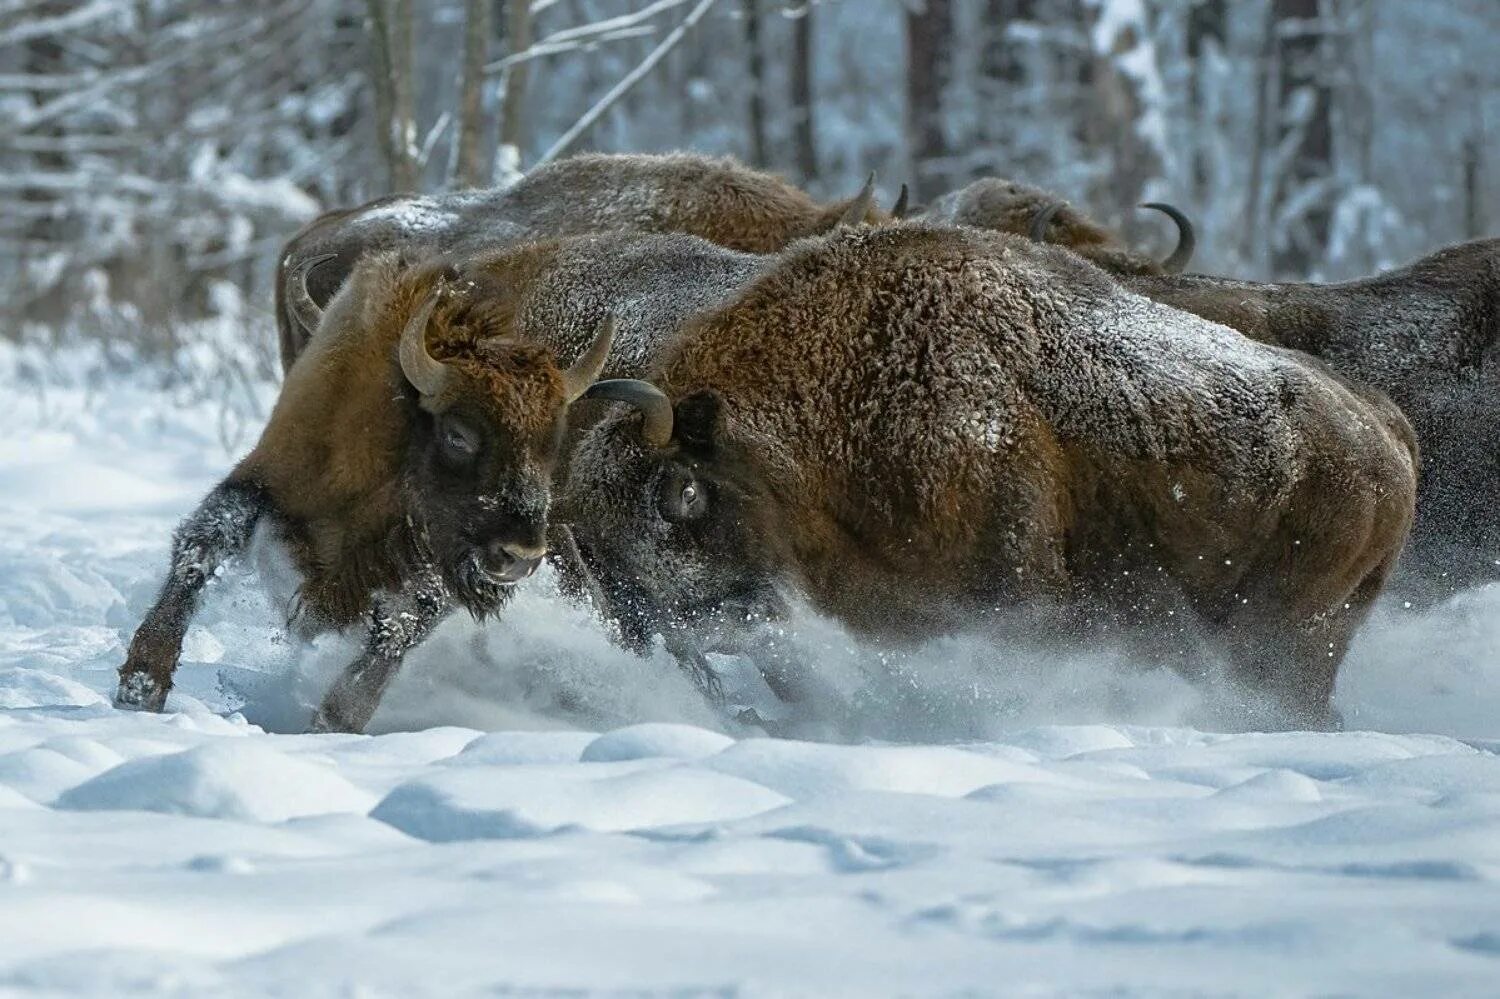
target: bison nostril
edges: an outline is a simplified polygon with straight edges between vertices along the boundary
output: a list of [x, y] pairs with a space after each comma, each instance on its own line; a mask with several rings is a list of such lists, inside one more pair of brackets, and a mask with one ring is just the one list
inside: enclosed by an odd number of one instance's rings
[[507, 582], [516, 582], [531, 576], [539, 566], [546, 551], [545, 545], [534, 545], [512, 541], [495, 541], [488, 544], [486, 548], [492, 572], [501, 580]]
[[546, 552], [546, 546], [512, 542], [501, 544], [500, 548], [504, 555], [513, 560], [520, 562], [539, 562]]

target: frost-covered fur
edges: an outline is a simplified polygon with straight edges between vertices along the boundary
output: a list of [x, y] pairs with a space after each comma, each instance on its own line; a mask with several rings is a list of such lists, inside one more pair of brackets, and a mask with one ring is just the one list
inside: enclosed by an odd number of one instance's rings
[[574, 455], [565, 501], [580, 546], [630, 629], [765, 605], [786, 584], [867, 635], [901, 640], [983, 625], [1000, 608], [1054, 604], [1071, 608], [1065, 629], [1096, 635], [1105, 622], [1145, 626], [1170, 660], [1186, 617], [1208, 623], [1244, 677], [1276, 697], [1296, 723], [1327, 724], [1335, 671], [1348, 640], [1396, 560], [1412, 518], [1416, 455], [1407, 423], [1380, 394], [1349, 385], [1298, 353], [1256, 344], [1229, 330], [1122, 290], [1105, 274], [1066, 251], [980, 230], [900, 224], [841, 232], [797, 245], [730, 305], [692, 321], [653, 378], [676, 403], [674, 441], [659, 452], [640, 443], [638, 417], [622, 410], [596, 425]]
[[[524, 240], [617, 230], [694, 234], [731, 249], [759, 253], [778, 251], [797, 238], [825, 232], [837, 225], [853, 199], [823, 205], [780, 177], [746, 167], [733, 159], [680, 154], [584, 154], [542, 167], [509, 188], [466, 190], [433, 195], [391, 195], [356, 208], [330, 212], [305, 226], [283, 247], [277, 279], [277, 311], [284, 371], [289, 368], [309, 336], [289, 310], [285, 298], [286, 275], [301, 262], [324, 253], [336, 256], [308, 273], [308, 289], [316, 303], [328, 303], [362, 255], [383, 250], [401, 250], [414, 257], [436, 250], [458, 260]], [[876, 222], [885, 216], [871, 206], [865, 219]]]
[[[272, 519], [303, 578], [295, 614], [304, 633], [365, 621], [371, 626], [366, 649], [330, 692], [314, 723], [322, 727], [359, 729], [367, 722], [403, 655], [457, 604], [477, 615], [497, 612], [509, 593], [484, 564], [503, 546], [543, 550], [554, 467], [568, 454], [567, 423], [580, 427], [603, 409], [591, 402], [570, 413], [563, 391], [563, 369], [587, 349], [611, 310], [619, 326], [602, 374], [615, 377], [641, 374], [691, 313], [721, 304], [765, 267], [765, 259], [681, 235], [611, 234], [527, 244], [457, 264], [440, 259], [409, 268], [393, 253], [363, 259], [323, 315], [318, 336], [291, 369], [261, 439], [215, 494], [256, 496], [255, 515]], [[164, 701], [193, 604], [170, 588], [141, 627], [118, 694], [120, 702], [158, 709]], [[456, 373], [442, 393], [420, 398], [403, 374], [396, 349], [408, 321], [435, 293], [439, 300], [426, 331], [427, 350]], [[484, 443], [471, 465], [455, 466], [442, 454], [443, 427], [458, 418]], [[179, 534], [178, 563], [203, 546], [187, 543], [206, 535], [226, 502], [209, 504]], [[247, 544], [250, 530], [236, 530], [234, 544], [218, 544], [198, 572], [209, 572]]]
[[1125, 283], [1143, 295], [1230, 326], [1259, 341], [1295, 348], [1325, 359], [1337, 372], [1384, 390], [1408, 415], [1423, 452], [1416, 522], [1401, 576], [1437, 595], [1500, 576], [1500, 416], [1500, 239], [1487, 239], [1449, 247], [1402, 268], [1370, 278], [1338, 284], [1256, 283], [1190, 275], [1132, 278]]
[[[1029, 237], [1033, 220], [1043, 210], [1064, 200], [1053, 192], [1017, 181], [998, 178], [984, 178], [938, 198], [912, 216], [924, 221], [963, 225]], [[1117, 235], [1071, 206], [1064, 204], [1053, 217], [1047, 231], [1047, 242], [1067, 248], [1111, 273], [1125, 275], [1165, 273], [1160, 263], [1125, 246]]]

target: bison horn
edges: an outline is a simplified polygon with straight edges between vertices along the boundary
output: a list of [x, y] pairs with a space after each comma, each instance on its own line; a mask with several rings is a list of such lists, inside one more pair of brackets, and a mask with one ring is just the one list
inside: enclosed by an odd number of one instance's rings
[[839, 220], [839, 226], [852, 226], [864, 223], [873, 204], [876, 175], [873, 170], [868, 176], [866, 182], [845, 209]]
[[1044, 243], [1048, 242], [1047, 233], [1053, 219], [1059, 211], [1066, 207], [1066, 202], [1055, 201], [1040, 209], [1032, 218], [1027, 235], [1033, 242]]
[[322, 320], [323, 310], [312, 298], [307, 288], [307, 277], [310, 271], [324, 262], [334, 259], [338, 254], [330, 253], [312, 257], [300, 262], [286, 275], [286, 291], [287, 301], [293, 317], [309, 336], [316, 330]]
[[909, 189], [907, 184], [903, 183], [900, 188], [898, 197], [891, 211], [891, 217], [898, 220], [904, 219], [908, 211], [909, 195]]
[[448, 383], [452, 373], [449, 365], [432, 357], [426, 346], [426, 331], [437, 303], [437, 296], [433, 293], [410, 319], [404, 328], [399, 345], [399, 360], [403, 374], [420, 395], [429, 398], [439, 395]]
[[1156, 210], [1168, 216], [1178, 227], [1178, 243], [1171, 255], [1161, 262], [1161, 267], [1168, 273], [1179, 273], [1184, 270], [1193, 255], [1196, 245], [1196, 238], [1193, 225], [1185, 214], [1170, 204], [1157, 202], [1143, 203], [1141, 207]]
[[636, 379], [610, 379], [597, 382], [588, 388], [583, 397], [628, 403], [643, 413], [642, 440], [651, 447], [659, 449], [665, 447], [671, 438], [674, 424], [674, 415], [671, 402], [660, 389], [648, 382]]
[[570, 404], [583, 396], [590, 386], [596, 382], [607, 363], [616, 329], [616, 321], [614, 315], [608, 315], [599, 324], [593, 342], [563, 374], [565, 400]]

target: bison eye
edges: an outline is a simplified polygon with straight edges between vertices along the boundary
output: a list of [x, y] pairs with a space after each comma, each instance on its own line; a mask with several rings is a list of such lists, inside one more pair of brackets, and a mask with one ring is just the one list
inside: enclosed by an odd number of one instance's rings
[[667, 521], [680, 522], [697, 519], [705, 513], [707, 508], [707, 498], [703, 486], [685, 474], [679, 475], [668, 475], [662, 485], [659, 504], [661, 514]]
[[438, 431], [443, 450], [450, 459], [462, 463], [473, 459], [480, 449], [480, 438], [478, 433], [471, 427], [457, 420], [451, 418], [442, 422]]

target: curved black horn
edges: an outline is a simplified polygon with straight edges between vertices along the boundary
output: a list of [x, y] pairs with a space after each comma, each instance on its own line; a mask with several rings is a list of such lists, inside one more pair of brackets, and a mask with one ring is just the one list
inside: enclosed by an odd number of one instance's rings
[[309, 258], [298, 263], [286, 275], [286, 300], [293, 317], [309, 337], [315, 331], [322, 319], [323, 310], [312, 298], [307, 289], [306, 280], [310, 271], [321, 264], [335, 258], [338, 254], [328, 253]]
[[1066, 202], [1057, 201], [1049, 204], [1037, 212], [1032, 218], [1028, 232], [1028, 236], [1033, 242], [1047, 243], [1047, 231], [1057, 213], [1066, 206]]
[[891, 211], [892, 218], [899, 220], [905, 218], [908, 210], [909, 198], [909, 189], [907, 184], [903, 183], [900, 188], [899, 194]]
[[674, 415], [671, 401], [660, 389], [648, 382], [636, 379], [608, 379], [595, 383], [585, 391], [583, 398], [599, 399], [628, 403], [643, 413], [642, 438], [645, 443], [654, 448], [664, 448], [671, 439], [674, 421]]
[[1178, 242], [1176, 248], [1160, 265], [1167, 273], [1181, 273], [1191, 259], [1196, 247], [1196, 238], [1194, 228], [1189, 218], [1182, 212], [1168, 203], [1153, 202], [1141, 204], [1141, 207], [1158, 211], [1168, 216], [1178, 228]]

